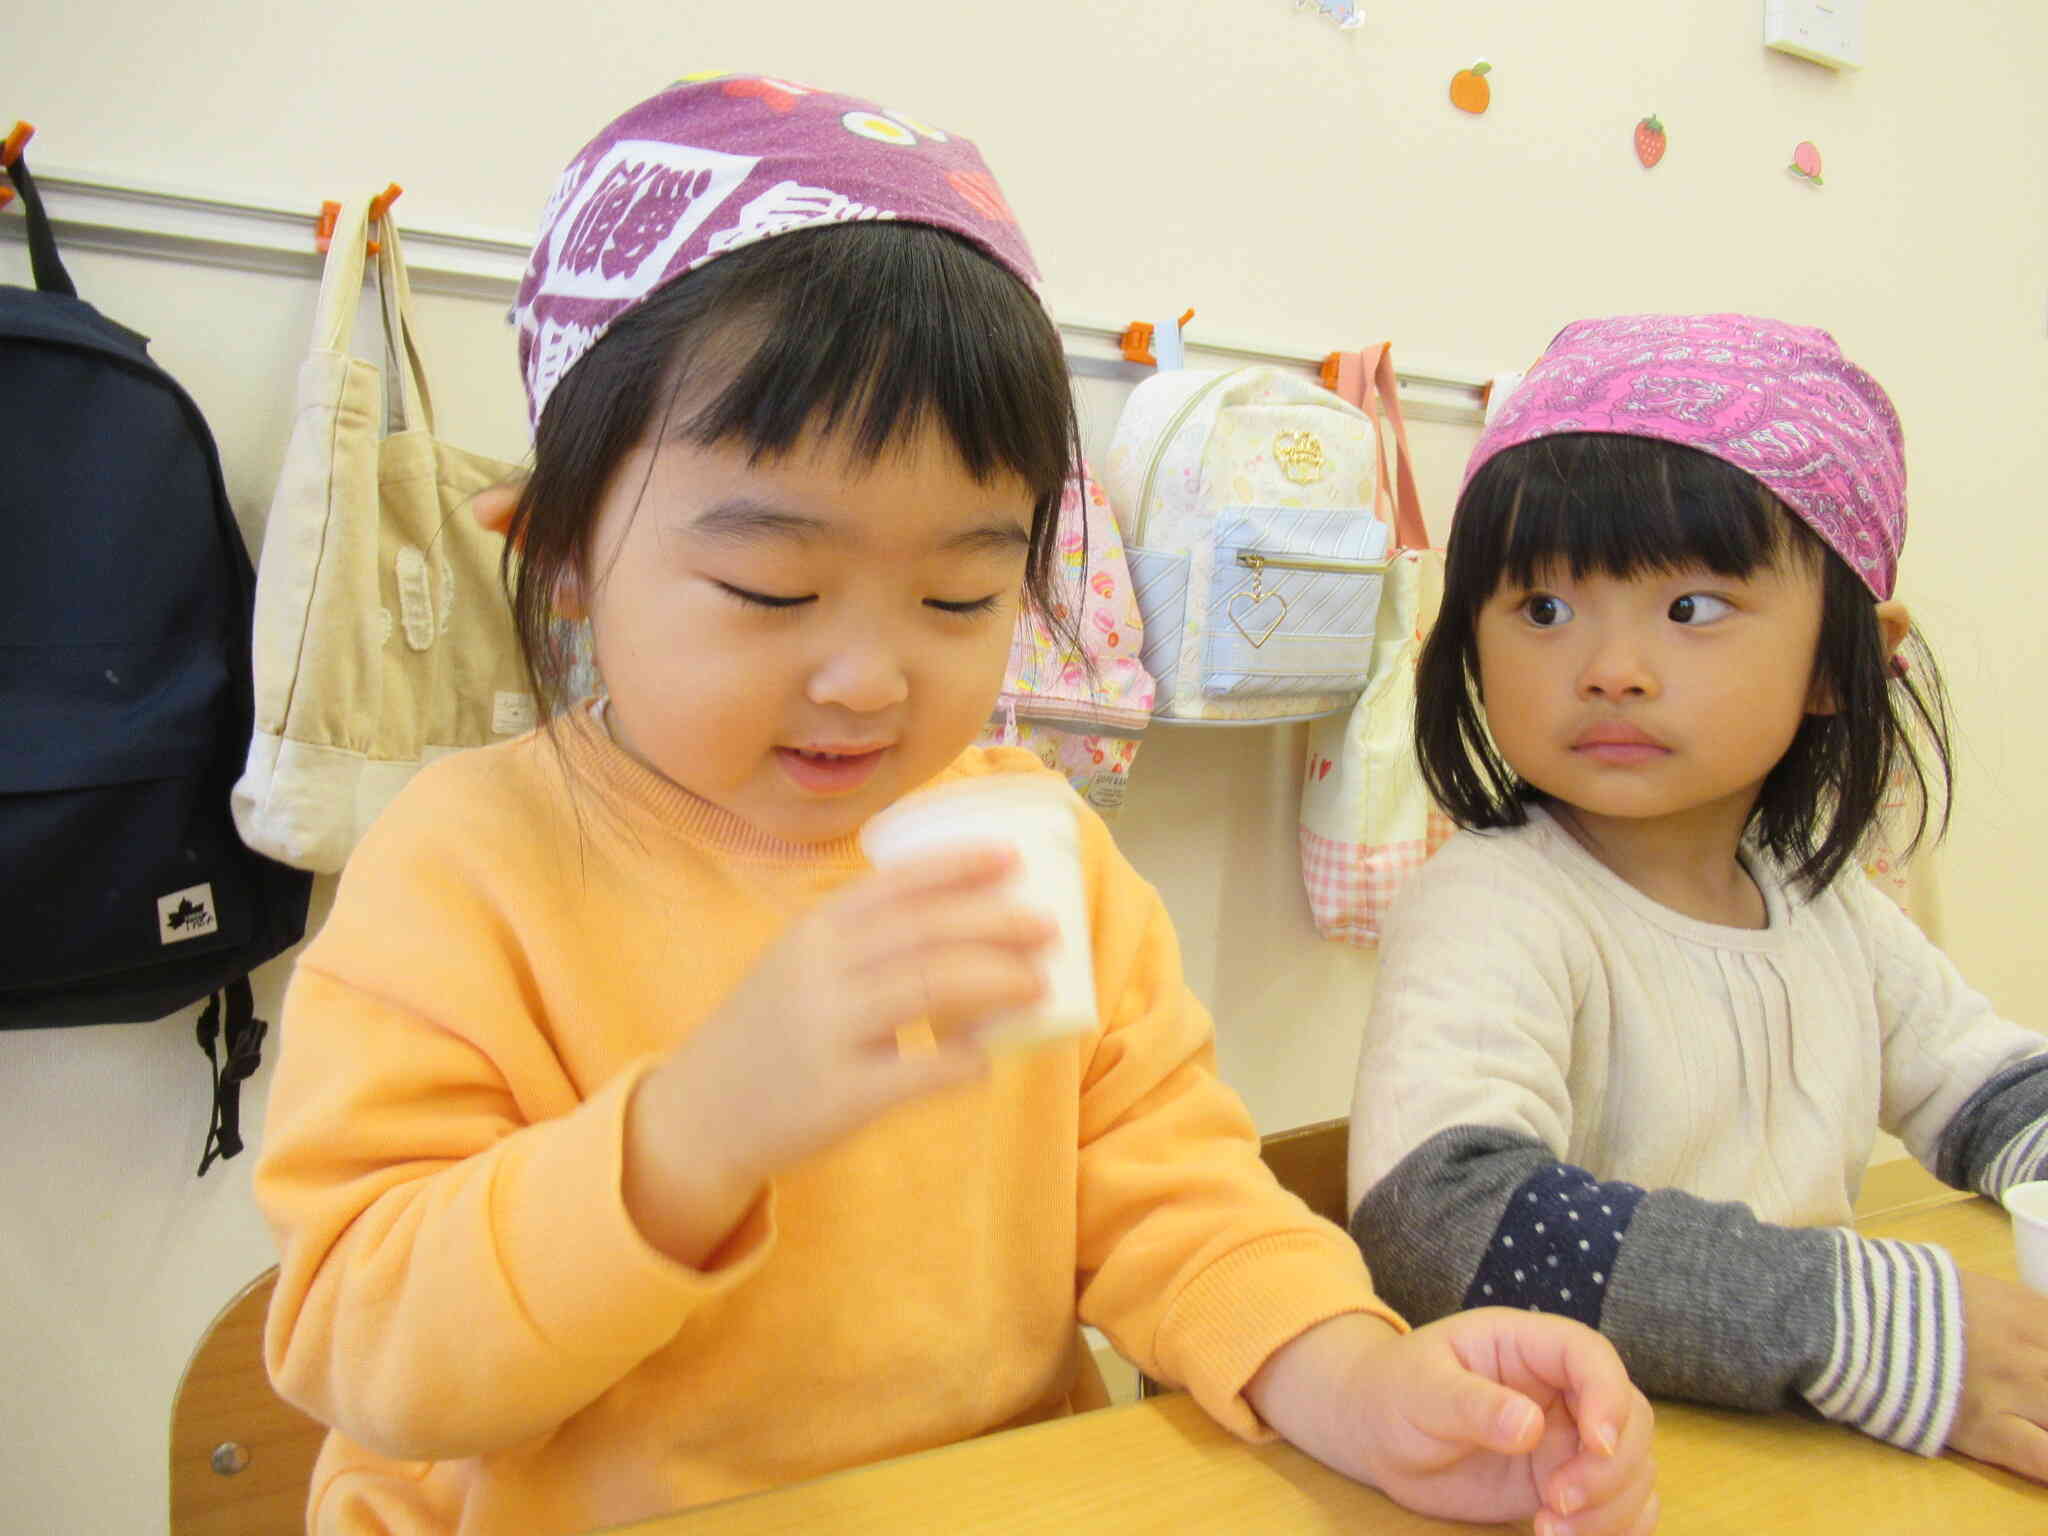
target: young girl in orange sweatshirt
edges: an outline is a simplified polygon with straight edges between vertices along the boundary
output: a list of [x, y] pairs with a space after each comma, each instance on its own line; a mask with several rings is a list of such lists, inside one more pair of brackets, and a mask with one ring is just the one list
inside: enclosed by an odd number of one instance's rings
[[[678, 84], [613, 122], [572, 161], [547, 212], [515, 312], [536, 437], [532, 478], [497, 501], [519, 555], [512, 598], [548, 727], [423, 771], [364, 838], [290, 987], [257, 1190], [284, 1252], [266, 1347], [278, 1389], [334, 1428], [310, 1493], [316, 1532], [568, 1532], [624, 1522], [1074, 1410], [1081, 1320], [1248, 1439], [1277, 1434], [1411, 1506], [1476, 1520], [1535, 1516], [1545, 1536], [1640, 1532], [1654, 1524], [1648, 1409], [1601, 1338], [1573, 1322], [1497, 1309], [1412, 1333], [1375, 1297], [1355, 1246], [1272, 1182], [1243, 1106], [1214, 1076], [1209, 1020], [1185, 985], [1165, 909], [1078, 801], [1100, 1025], [1029, 1053], [990, 1057], [970, 1022], [1033, 1001], [1049, 924], [1000, 893], [1009, 863], [996, 851], [871, 869], [854, 837], [868, 817], [933, 781], [1044, 772], [1025, 754], [969, 746], [994, 705], [1020, 604], [1057, 612], [1050, 529], [1077, 440], [1059, 336], [1034, 295], [1035, 266], [999, 190], [970, 143], [869, 103], [767, 78], [728, 77]], [[563, 620], [587, 623], [600, 690], [573, 699]]]

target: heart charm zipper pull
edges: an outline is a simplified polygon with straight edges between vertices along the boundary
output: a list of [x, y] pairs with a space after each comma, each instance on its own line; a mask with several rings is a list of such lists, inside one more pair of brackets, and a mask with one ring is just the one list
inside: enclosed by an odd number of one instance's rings
[[[1239, 561], [1252, 567], [1253, 579], [1251, 587], [1233, 594], [1226, 606], [1226, 613], [1234, 627], [1255, 649], [1261, 647], [1278, 629], [1284, 621], [1288, 611], [1287, 599], [1279, 592], [1265, 592], [1262, 587], [1264, 560], [1254, 555], [1243, 555]], [[1264, 627], [1255, 633], [1247, 623], [1266, 602], [1278, 603], [1278, 611]]]

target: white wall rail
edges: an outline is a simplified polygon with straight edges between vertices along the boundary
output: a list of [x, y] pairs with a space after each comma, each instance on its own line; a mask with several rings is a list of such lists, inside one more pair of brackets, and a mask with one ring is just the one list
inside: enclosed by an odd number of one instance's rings
[[[65, 248], [317, 277], [323, 260], [312, 238], [317, 209], [107, 178], [65, 169], [39, 168], [35, 176], [57, 236]], [[525, 267], [529, 238], [466, 228], [401, 225], [409, 273], [416, 290], [509, 304]], [[1409, 357], [1398, 364], [1404, 410], [1414, 419], [1473, 424], [1483, 420], [1483, 393], [1491, 371], [1419, 364]], [[1150, 366], [1125, 361], [1119, 343], [1128, 322], [1069, 317], [1058, 319], [1070, 365], [1076, 373], [1135, 382], [1151, 372]], [[1197, 367], [1264, 363], [1317, 371], [1329, 349], [1205, 335], [1197, 321], [1184, 338], [1187, 363]], [[26, 236], [17, 208], [0, 217], [0, 238], [20, 242]], [[1152, 317], [1156, 325], [1172, 324], [1171, 314]]]

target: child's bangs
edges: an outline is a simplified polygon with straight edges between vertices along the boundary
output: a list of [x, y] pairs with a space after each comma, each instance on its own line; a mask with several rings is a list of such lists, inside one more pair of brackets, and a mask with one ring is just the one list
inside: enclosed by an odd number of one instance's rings
[[[1771, 495], [1745, 473], [1711, 455], [1664, 441], [1587, 432], [1541, 438], [1503, 452], [1483, 467], [1459, 516], [1487, 507], [1467, 531], [1482, 544], [1480, 565], [1519, 585], [1537, 585], [1542, 571], [1564, 566], [1575, 579], [1598, 573], [1621, 578], [1697, 565], [1736, 578], [1776, 563], [1796, 526]], [[1479, 482], [1497, 474], [1489, 488]]]
[[[701, 443], [742, 441], [756, 458], [784, 454], [812, 427], [844, 439], [870, 463], [929, 425], [942, 429], [973, 476], [984, 481], [1006, 471], [1022, 479], [1042, 501], [1056, 498], [1069, 471], [1075, 438], [1067, 372], [1058, 333], [1035, 298], [1020, 281], [960, 237], [926, 226], [873, 221], [769, 240], [745, 269], [745, 291], [725, 296], [741, 315], [686, 359], [675, 435]], [[686, 381], [692, 375], [728, 378], [723, 388], [698, 404]]]

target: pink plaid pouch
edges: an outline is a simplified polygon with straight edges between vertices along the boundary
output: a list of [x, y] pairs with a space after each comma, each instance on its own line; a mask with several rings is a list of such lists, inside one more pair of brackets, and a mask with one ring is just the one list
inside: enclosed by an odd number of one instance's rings
[[1398, 544], [1385, 575], [1375, 627], [1371, 672], [1364, 692], [1350, 711], [1311, 724], [1300, 812], [1299, 848], [1304, 884], [1316, 928], [1323, 938], [1367, 947], [1377, 944], [1386, 912], [1403, 884], [1454, 830], [1427, 792], [1413, 746], [1415, 674], [1424, 637], [1436, 617], [1442, 589], [1443, 554], [1430, 546], [1413, 477], [1393, 365], [1385, 344], [1339, 358], [1336, 388], [1375, 419], [1391, 423], [1398, 451]]
[[1156, 683], [1140, 660], [1143, 626], [1121, 539], [1107, 497], [1083, 466], [1067, 483], [1059, 516], [1055, 581], [1063, 621], [1078, 610], [1082, 651], [1060, 641], [1042, 617], [1026, 612], [1015, 627], [1004, 685], [995, 714], [980, 736], [980, 745], [1024, 746], [1067, 777], [1080, 795], [1099, 810], [1111, 811], [1121, 805], [1140, 737], [1151, 718]]

